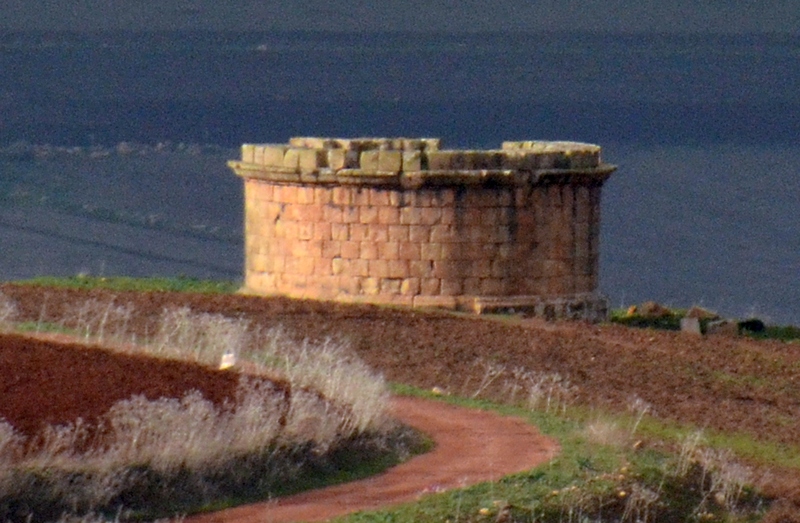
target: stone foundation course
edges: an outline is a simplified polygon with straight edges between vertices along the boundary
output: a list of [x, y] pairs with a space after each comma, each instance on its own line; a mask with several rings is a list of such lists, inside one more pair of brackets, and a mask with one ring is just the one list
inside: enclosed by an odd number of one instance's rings
[[615, 167], [601, 161], [599, 146], [573, 142], [504, 142], [498, 150], [443, 150], [439, 139], [339, 139], [294, 137], [288, 144], [242, 145], [242, 158], [228, 164], [244, 181], [245, 205], [245, 292], [299, 298], [469, 310], [479, 313], [493, 311], [519, 311], [551, 318], [603, 319], [607, 310], [606, 300], [597, 294], [601, 187]]

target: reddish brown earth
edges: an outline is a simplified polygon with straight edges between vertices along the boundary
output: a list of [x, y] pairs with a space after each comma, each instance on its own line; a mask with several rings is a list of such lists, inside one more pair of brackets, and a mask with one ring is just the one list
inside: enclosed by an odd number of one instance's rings
[[528, 470], [551, 459], [557, 453], [557, 444], [543, 437], [531, 426], [517, 418], [503, 417], [490, 412], [470, 410], [444, 403], [397, 396], [392, 402], [392, 412], [398, 420], [425, 431], [436, 443], [434, 451], [416, 457], [377, 476], [355, 482], [304, 493], [268, 502], [255, 504], [191, 518], [186, 521], [198, 523], [260, 523], [264, 521], [279, 523], [298, 521], [321, 521], [353, 512], [372, 509], [414, 500], [426, 494], [498, 479], [508, 474]]
[[[507, 371], [482, 393], [484, 397], [504, 402], [510, 398], [506, 378], [516, 369], [560, 374], [574, 387], [573, 402], [624, 412], [636, 396], [651, 405], [657, 417], [705, 428], [747, 433], [759, 440], [794, 446], [800, 445], [800, 344], [722, 336], [701, 337], [681, 333], [632, 329], [614, 325], [590, 325], [578, 323], [551, 323], [530, 319], [499, 319], [368, 306], [357, 306], [233, 295], [206, 295], [90, 291], [2, 285], [0, 291], [17, 302], [21, 319], [49, 321], [75, 316], [79, 305], [93, 298], [102, 303], [131, 304], [136, 311], [128, 326], [142, 335], [151, 332], [164, 307], [188, 306], [195, 310], [245, 318], [262, 327], [280, 326], [297, 338], [321, 339], [331, 337], [348, 340], [360, 357], [392, 381], [428, 388], [437, 386], [456, 394], [472, 395], [485, 375], [487, 361]], [[769, 488], [775, 492], [800, 499], [800, 483], [795, 472], [773, 469]]]
[[138, 394], [152, 400], [164, 397], [179, 398], [193, 389], [201, 392], [205, 398], [219, 405], [227, 399], [234, 398], [238, 382], [238, 375], [183, 362], [162, 360], [141, 356], [120, 354], [94, 347], [85, 347], [76, 342], [53, 341], [14, 334], [0, 335], [0, 399], [0, 414], [20, 433], [28, 437], [38, 435], [44, 426], [69, 424], [80, 418], [92, 426], [117, 402]]

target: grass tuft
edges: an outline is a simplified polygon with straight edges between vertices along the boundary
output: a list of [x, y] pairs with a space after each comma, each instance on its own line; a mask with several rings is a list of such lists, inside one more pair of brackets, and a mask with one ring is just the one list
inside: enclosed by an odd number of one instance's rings
[[241, 282], [206, 280], [184, 276], [166, 278], [162, 277], [138, 278], [119, 276], [102, 277], [79, 274], [74, 276], [61, 277], [45, 276], [23, 280], [15, 281], [16, 284], [83, 289], [92, 289], [96, 288], [120, 291], [132, 291], [147, 292], [160, 291], [202, 293], [235, 293], [241, 288]]
[[[165, 309], [150, 339], [137, 339], [127, 332], [133, 308], [110, 301], [89, 300], [75, 307], [69, 317], [48, 325], [74, 333], [109, 348], [218, 366], [223, 354], [235, 354], [238, 362], [247, 366], [249, 375], [242, 378], [235, 398], [219, 408], [194, 391], [180, 398], [147, 399], [138, 395], [115, 404], [96, 426], [89, 427], [80, 419], [65, 426], [49, 426], [36, 437], [27, 440], [0, 418], [0, 521], [55, 520], [62, 514], [122, 518], [155, 517], [245, 500], [263, 499], [313, 486], [360, 477], [403, 460], [424, 447], [423, 443], [387, 418], [388, 390], [384, 379], [361, 362], [343, 341], [326, 340], [318, 344], [293, 340], [279, 329], [260, 332], [244, 320], [196, 312], [187, 308]], [[14, 312], [13, 301], [0, 299], [6, 310]]]

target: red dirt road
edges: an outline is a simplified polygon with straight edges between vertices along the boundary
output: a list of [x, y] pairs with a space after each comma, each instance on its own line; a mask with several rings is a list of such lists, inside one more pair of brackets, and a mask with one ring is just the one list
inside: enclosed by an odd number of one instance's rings
[[[561, 376], [570, 387], [570, 403], [617, 412], [629, 412], [633, 400], [640, 399], [651, 407], [650, 414], [663, 420], [710, 430], [745, 434], [758, 441], [795, 448], [800, 442], [800, 343], [784, 343], [721, 335], [699, 336], [684, 333], [634, 329], [616, 325], [591, 325], [509, 317], [487, 318], [437, 312], [249, 296], [69, 289], [0, 284], [0, 292], [16, 303], [18, 321], [58, 323], [70, 328], [79, 318], [81, 305], [91, 300], [101, 304], [130, 305], [135, 312], [125, 326], [140, 337], [152, 334], [165, 308], [188, 307], [197, 312], [213, 313], [246, 320], [259, 329], [279, 328], [297, 339], [322, 340], [329, 338], [347, 341], [359, 357], [391, 381], [429, 389], [436, 386], [458, 395], [471, 396], [477, 392], [490, 364], [504, 370], [503, 375], [481, 391], [481, 397], [500, 402], [515, 402], [514, 375], [517, 371]], [[783, 469], [777, 465], [764, 468], [760, 487], [769, 495], [787, 500], [800, 511], [800, 479], [795, 468]], [[13, 379], [12, 369], [0, 364], [0, 393], [6, 380]], [[45, 415], [41, 405], [23, 411]]]
[[[212, 523], [319, 521], [352, 512], [373, 509], [413, 500], [425, 494], [498, 479], [505, 475], [530, 469], [551, 459], [558, 451], [558, 445], [521, 419], [501, 416], [491, 412], [463, 408], [440, 402], [408, 397], [394, 397], [391, 406], [393, 417], [427, 434], [435, 443], [434, 449], [372, 478], [266, 502], [194, 517], [187, 521]], [[37, 335], [1, 334], [0, 340], [0, 415], [26, 437], [35, 437], [45, 426], [70, 423], [80, 418], [92, 425], [117, 401], [139, 394], [154, 400], [160, 397], [179, 397], [194, 388], [216, 404], [232, 398], [238, 383], [238, 373], [219, 371], [195, 364], [118, 353], [97, 347], [87, 347], [65, 335]]]
[[530, 469], [548, 461], [558, 453], [558, 446], [554, 441], [544, 437], [534, 428], [520, 419], [500, 416], [490, 412], [467, 409], [439, 402], [406, 397], [395, 397], [392, 402], [392, 410], [395, 418], [424, 432], [434, 440], [436, 447], [432, 452], [418, 456], [379, 475], [359, 481], [308, 492], [270, 502], [249, 505], [190, 518], [185, 521], [196, 523], [278, 523], [300, 521], [321, 521], [357, 511], [370, 510], [414, 500], [425, 494], [498, 479], [505, 475]]

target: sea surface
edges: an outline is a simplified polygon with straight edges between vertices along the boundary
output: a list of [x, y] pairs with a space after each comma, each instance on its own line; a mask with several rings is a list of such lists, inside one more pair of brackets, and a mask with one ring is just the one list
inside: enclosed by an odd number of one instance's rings
[[542, 139], [586, 141], [602, 145], [604, 160], [620, 167], [604, 188], [601, 251], [601, 289], [617, 307], [652, 299], [673, 306], [702, 305], [734, 317], [758, 316], [774, 323], [800, 323], [800, 37], [781, 35], [583, 35], [552, 32], [540, 34], [276, 33], [0, 33], [0, 280], [47, 274], [178, 275], [233, 279], [242, 278], [242, 183], [224, 166], [242, 142], [284, 142], [294, 135], [441, 137], [447, 147], [495, 148], [504, 140]]

